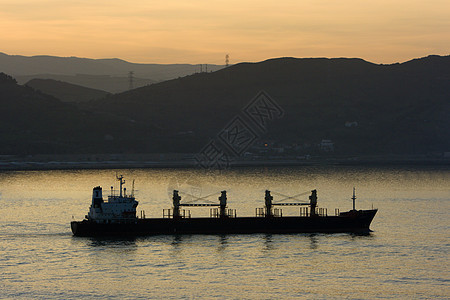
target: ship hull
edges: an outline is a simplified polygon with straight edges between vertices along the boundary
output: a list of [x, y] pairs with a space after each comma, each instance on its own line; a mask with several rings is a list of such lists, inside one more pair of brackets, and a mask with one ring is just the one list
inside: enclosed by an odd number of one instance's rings
[[159, 218], [137, 219], [133, 222], [123, 223], [114, 223], [102, 224], [86, 220], [80, 221], [71, 221], [71, 227], [72, 231], [75, 236], [139, 236], [169, 234], [230, 234], [253, 233], [338, 233], [342, 232], [357, 233], [366, 233], [370, 232], [370, 225], [377, 211], [378, 210], [367, 210], [353, 211], [336, 216], [296, 217], [292, 216], [267, 218], [263, 217], [210, 218], [193, 218], [175, 219]]

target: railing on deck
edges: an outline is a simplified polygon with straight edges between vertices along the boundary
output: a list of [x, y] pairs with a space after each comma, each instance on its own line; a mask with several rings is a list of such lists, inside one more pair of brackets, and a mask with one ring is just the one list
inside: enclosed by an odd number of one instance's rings
[[278, 208], [274, 208], [273, 211], [273, 216], [276, 217], [282, 217], [282, 209]]
[[309, 207], [300, 207], [300, 216], [304, 217], [308, 217], [309, 215]]
[[[163, 218], [173, 218], [173, 209], [163, 209]], [[180, 218], [191, 218], [191, 214], [190, 210], [186, 210], [182, 209], [181, 211], [180, 209]]]
[[265, 212], [265, 208], [255, 208], [256, 217], [264, 217], [266, 215]]
[[[220, 212], [219, 208], [213, 208], [211, 209], [210, 210], [210, 217], [213, 218], [220, 218]], [[237, 214], [236, 213], [236, 209], [227, 209], [225, 213], [225, 216], [231, 218], [236, 218]]]
[[316, 210], [316, 214], [319, 216], [323, 216], [323, 217], [327, 216], [327, 209], [325, 208], [317, 208]]
[[[308, 207], [300, 207], [299, 212], [299, 216], [304, 217], [309, 217], [311, 213], [310, 212], [310, 208]], [[257, 208], [255, 209], [256, 217], [266, 217], [267, 215], [266, 208]], [[324, 217], [328, 216], [327, 213], [327, 208], [316, 208], [316, 215], [319, 216]], [[282, 209], [274, 208], [272, 212], [272, 216], [275, 217], [281, 217], [283, 216]], [[339, 215], [339, 210], [336, 210], [336, 215]]]
[[[266, 208], [257, 208], [255, 209], [256, 217], [266, 217], [267, 215]], [[276, 208], [274, 208], [271, 215], [274, 217], [282, 217], [282, 209]]]

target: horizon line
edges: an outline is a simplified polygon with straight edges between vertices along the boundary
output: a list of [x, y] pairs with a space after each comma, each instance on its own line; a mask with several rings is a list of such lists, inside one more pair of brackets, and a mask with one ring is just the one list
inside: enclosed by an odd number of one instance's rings
[[[150, 65], [205, 65], [225, 66], [225, 64], [207, 63], [182, 63], [178, 62], [168, 63], [142, 62], [133, 62], [122, 58], [116, 57], [110, 57], [94, 58], [90, 57], [70, 56], [62, 56], [46, 54], [27, 55], [19, 54], [10, 54], [0, 51], [0, 54], [13, 57], [19, 57], [32, 58], [39, 57], [62, 58], [72, 58], [76, 59], [97, 60], [120, 60], [131, 64]], [[242, 63], [259, 63], [271, 60], [278, 59], [285, 59], [289, 58], [296, 59], [357, 59], [365, 61], [372, 64], [381, 65], [389, 65], [400, 64], [408, 62], [413, 60], [420, 59], [433, 56], [444, 57], [450, 56], [450, 54], [443, 55], [439, 54], [429, 54], [425, 56], [411, 58], [403, 61], [399, 61], [390, 63], [379, 63], [368, 60], [361, 57], [347, 57], [343, 56], [337, 57], [314, 56], [310, 57], [283, 56], [267, 58], [263, 60], [247, 61], [241, 61], [234, 63], [230, 64], [230, 66]]]

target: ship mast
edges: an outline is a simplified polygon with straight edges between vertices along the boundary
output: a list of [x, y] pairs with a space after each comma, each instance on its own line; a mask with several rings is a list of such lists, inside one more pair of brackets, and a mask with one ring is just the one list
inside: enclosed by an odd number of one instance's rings
[[351, 199], [353, 200], [353, 210], [355, 211], [356, 210], [355, 207], [355, 202], [356, 198], [355, 193], [355, 187], [353, 187], [353, 195]]
[[119, 180], [120, 184], [120, 197], [122, 197], [122, 187], [125, 182], [123, 175], [117, 176], [116, 174], [117, 180]]

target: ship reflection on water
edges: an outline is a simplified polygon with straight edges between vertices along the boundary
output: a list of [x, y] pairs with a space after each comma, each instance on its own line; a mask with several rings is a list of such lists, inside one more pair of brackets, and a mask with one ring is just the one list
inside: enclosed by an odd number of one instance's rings
[[118, 248], [118, 247], [126, 249], [128, 248], [131, 249], [137, 246], [136, 238], [131, 237], [129, 238], [105, 238], [99, 237], [101, 238], [86, 238], [87, 244], [90, 247], [96, 248], [97, 247], [104, 247]]
[[315, 234], [311, 234], [310, 237], [310, 249], [317, 249], [318, 247], [318, 239], [316, 235]]
[[93, 249], [114, 249], [121, 252], [134, 251], [141, 247], [163, 247], [174, 250], [179, 254], [183, 251], [187, 251], [194, 246], [200, 246], [215, 249], [219, 252], [225, 252], [228, 247], [233, 248], [233, 244], [251, 240], [249, 244], [264, 252], [276, 251], [283, 247], [284, 244], [294, 242], [303, 245], [303, 247], [312, 250], [318, 250], [320, 246], [321, 241], [326, 241], [328, 238], [333, 239], [337, 238], [340, 240], [350, 243], [357, 242], [362, 239], [374, 239], [373, 233], [356, 234], [352, 233], [334, 234], [318, 234], [314, 233], [310, 234], [301, 233], [295, 234], [275, 234], [267, 233], [265, 234], [243, 234], [191, 235], [176, 234], [170, 235], [161, 235], [145, 237], [79, 237], [71, 236], [72, 240], [77, 244], [83, 244], [87, 247]]

